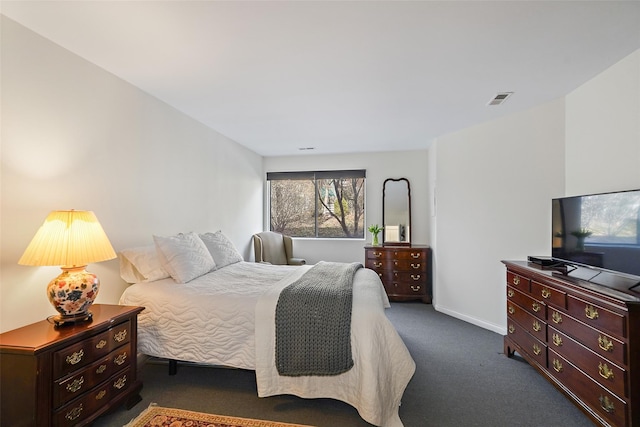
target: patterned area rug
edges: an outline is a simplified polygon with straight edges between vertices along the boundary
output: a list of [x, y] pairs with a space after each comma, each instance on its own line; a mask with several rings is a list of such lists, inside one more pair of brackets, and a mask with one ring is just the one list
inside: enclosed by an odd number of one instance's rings
[[124, 427], [234, 427], [313, 427], [306, 425], [294, 424], [252, 419], [233, 417], [202, 413], [177, 409], [160, 407], [152, 404], [135, 419]]

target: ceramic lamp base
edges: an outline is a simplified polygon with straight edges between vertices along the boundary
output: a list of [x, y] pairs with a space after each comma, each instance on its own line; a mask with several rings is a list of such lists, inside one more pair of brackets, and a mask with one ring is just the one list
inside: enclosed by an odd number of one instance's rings
[[78, 267], [62, 267], [62, 273], [50, 282], [47, 289], [47, 293], [49, 300], [53, 306], [60, 315], [53, 318], [53, 322], [57, 326], [65, 324], [76, 323], [90, 320], [92, 316], [89, 309], [97, 296], [99, 289], [99, 281], [96, 275], [86, 271], [84, 266]]

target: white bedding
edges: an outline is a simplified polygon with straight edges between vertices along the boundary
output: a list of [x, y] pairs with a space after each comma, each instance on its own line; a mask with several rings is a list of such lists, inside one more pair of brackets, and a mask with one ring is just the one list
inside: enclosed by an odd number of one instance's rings
[[384, 314], [384, 308], [390, 305], [379, 278], [372, 270], [361, 269], [355, 274], [351, 336], [354, 368], [338, 376], [286, 377], [279, 375], [275, 367], [275, 308], [280, 290], [303, 274], [309, 267], [280, 266], [243, 262], [239, 262], [197, 278], [185, 284], [178, 284], [171, 278], [129, 286], [121, 298], [119, 304], [145, 306], [145, 310], [139, 314], [138, 339], [138, 351], [151, 356], [255, 370], [259, 396], [263, 397], [281, 394], [291, 394], [306, 398], [334, 398], [353, 405], [364, 420], [377, 426], [394, 427], [402, 426], [398, 413], [401, 396], [415, 370], [415, 364], [402, 340]]

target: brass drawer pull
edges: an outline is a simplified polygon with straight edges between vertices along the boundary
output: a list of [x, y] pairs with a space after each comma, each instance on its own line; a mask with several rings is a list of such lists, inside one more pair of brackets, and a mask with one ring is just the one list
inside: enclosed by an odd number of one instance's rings
[[98, 367], [95, 372], [98, 374], [101, 374], [105, 372], [108, 366], [103, 364]]
[[416, 285], [411, 285], [411, 289], [415, 292], [416, 292], [420, 291], [421, 287], [422, 286]]
[[561, 362], [559, 360], [555, 359], [553, 361], [553, 367], [556, 372], [560, 373], [563, 371], [563, 367]]
[[419, 280], [421, 279], [421, 275], [417, 274], [419, 275], [413, 275], [412, 273], [411, 278], [415, 281]]
[[382, 252], [373, 252], [373, 254], [374, 256], [379, 258], [380, 257], [382, 256]]
[[375, 262], [373, 263], [374, 267], [379, 268], [383, 266], [383, 263], [381, 262]]
[[516, 312], [515, 311], [514, 307], [509, 305], [508, 308], [508, 310], [509, 314], [513, 314], [512, 315]]
[[84, 355], [84, 351], [82, 349], [66, 357], [66, 362], [71, 365], [74, 365], [80, 362], [81, 362], [82, 359]]
[[511, 323], [508, 327], [508, 329], [509, 333], [513, 334], [515, 332], [515, 328]]
[[411, 253], [411, 257], [415, 259], [421, 258], [419, 257], [421, 256], [420, 253]]
[[563, 345], [563, 341], [561, 337], [558, 334], [554, 333], [552, 339], [553, 343], [558, 347]]
[[72, 382], [68, 384], [67, 384], [66, 388], [68, 392], [74, 393], [81, 389], [84, 382], [84, 378], [82, 375], [81, 377], [76, 379]]
[[116, 380], [113, 384], [113, 386], [118, 389], [122, 389], [126, 384], [127, 379], [126, 375]]
[[519, 276], [514, 276], [512, 281], [515, 286], [519, 285], [520, 281], [520, 280]]
[[556, 311], [554, 311], [552, 315], [552, 321], [557, 324], [563, 323], [562, 322], [562, 316]]
[[539, 312], [541, 308], [539, 304], [537, 303], [533, 303], [532, 306], [533, 311], [535, 312]]
[[598, 368], [600, 376], [607, 380], [612, 380], [615, 378], [613, 370], [610, 369], [606, 363], [604, 365], [601, 361]]
[[127, 330], [125, 329], [115, 334], [114, 339], [119, 343], [125, 340], [127, 335]]
[[410, 266], [414, 269], [419, 269], [421, 268], [421, 264], [419, 263], [415, 264], [411, 263]]
[[545, 288], [543, 288], [541, 292], [541, 294], [544, 299], [548, 299], [550, 297], [551, 293], [549, 289]]
[[533, 351], [535, 355], [539, 355], [541, 353], [541, 349], [539, 345], [536, 343], [534, 344], [533, 345]]
[[614, 343], [605, 336], [599, 335], [598, 342], [598, 346], [603, 350], [608, 352], [612, 352], [614, 347]]
[[507, 294], [509, 298], [513, 297], [514, 295], [514, 291], [510, 288], [509, 287]]
[[535, 320], [533, 323], [532, 327], [535, 332], [539, 332], [541, 330], [541, 326], [539, 322], [540, 321]]
[[610, 400], [607, 396], [600, 395], [599, 400], [601, 406], [603, 410], [604, 410], [608, 413], [614, 413], [615, 411], [615, 407], [614, 402]]
[[65, 415], [65, 419], [72, 421], [78, 418], [81, 414], [83, 410], [83, 406], [81, 403], [79, 406], [74, 408]]
[[597, 309], [596, 309], [591, 305], [586, 305], [585, 309], [585, 313], [586, 317], [592, 320], [596, 320], [599, 316]]
[[107, 341], [105, 340], [100, 340], [96, 345], [95, 347], [98, 349], [101, 349], [105, 347], [107, 343]]
[[95, 397], [96, 400], [101, 400], [106, 394], [106, 390], [101, 390]]
[[126, 352], [119, 355], [114, 359], [114, 363], [118, 365], [121, 365], [125, 363], [127, 356]]

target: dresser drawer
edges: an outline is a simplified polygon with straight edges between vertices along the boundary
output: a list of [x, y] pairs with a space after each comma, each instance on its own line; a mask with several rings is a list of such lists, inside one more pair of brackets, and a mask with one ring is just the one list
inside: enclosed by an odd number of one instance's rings
[[367, 260], [371, 259], [375, 260], [376, 259], [384, 259], [391, 258], [389, 251], [387, 251], [380, 249], [367, 249], [366, 252], [366, 256]]
[[564, 357], [570, 360], [579, 368], [600, 384], [619, 396], [624, 397], [628, 396], [627, 372], [622, 368], [593, 352], [563, 333], [553, 327], [549, 327], [549, 346], [555, 351]]
[[392, 260], [392, 266], [393, 270], [402, 271], [426, 272], [427, 268], [426, 262], [418, 260]]
[[594, 328], [588, 326], [568, 315], [550, 307], [547, 320], [548, 324], [578, 341], [587, 348], [604, 357], [620, 365], [626, 365], [626, 344], [622, 341]]
[[584, 403], [591, 408], [609, 423], [614, 426], [620, 426], [627, 425], [627, 403], [597, 383], [588, 376], [584, 374], [575, 366], [566, 359], [551, 349], [549, 349], [549, 372], [556, 378], [578, 395]]
[[550, 303], [561, 308], [566, 308], [566, 293], [541, 283], [531, 280], [531, 295], [535, 298], [540, 300], [546, 303]]
[[547, 345], [530, 335], [525, 328], [515, 322], [510, 318], [508, 318], [508, 336], [521, 347], [523, 351], [527, 352], [529, 356], [537, 361], [542, 366], [546, 368], [547, 364]]
[[567, 309], [570, 314], [577, 319], [595, 328], [612, 334], [615, 336], [622, 338], [626, 337], [625, 318], [624, 316], [606, 309], [595, 304], [580, 299], [569, 294], [567, 301]]
[[546, 305], [539, 301], [533, 298], [526, 294], [515, 289], [508, 285], [507, 290], [507, 299], [514, 302], [541, 320], [546, 321]]
[[370, 259], [368, 258], [365, 263], [365, 267], [379, 272], [386, 271], [391, 271], [392, 263], [392, 261], [389, 261], [385, 259]]
[[427, 290], [423, 283], [413, 283], [393, 282], [393, 281], [389, 284], [384, 284], [385, 289], [389, 295], [408, 296], [422, 296], [426, 295]]
[[424, 264], [427, 260], [425, 251], [413, 249], [401, 250], [395, 249], [395, 250], [388, 251], [394, 260], [420, 262]]
[[54, 386], [54, 408], [58, 407], [80, 395], [108, 378], [116, 372], [129, 365], [131, 358], [131, 352], [129, 343], [115, 350], [109, 355], [93, 364], [61, 380], [57, 381]]
[[420, 284], [425, 283], [426, 279], [426, 275], [422, 272], [418, 271], [419, 272], [407, 272], [395, 271], [391, 273], [391, 280], [393, 283], [410, 284], [408, 285], [415, 284]]
[[515, 288], [524, 292], [529, 293], [530, 291], [530, 280], [527, 278], [511, 271], [507, 269], [507, 284]]
[[131, 372], [131, 368], [127, 367], [76, 400], [71, 401], [69, 404], [55, 412], [54, 417], [54, 427], [70, 427], [75, 425], [96, 412], [106, 405], [120, 394], [126, 391], [130, 384]]
[[507, 312], [509, 317], [511, 318], [527, 330], [532, 335], [542, 341], [546, 341], [547, 331], [546, 324], [547, 323], [534, 316], [518, 305], [508, 300], [507, 305]]
[[87, 340], [66, 348], [62, 350], [56, 351], [53, 355], [54, 364], [53, 375], [55, 379], [59, 378], [93, 362], [97, 359], [107, 355], [114, 349], [130, 341], [131, 333], [131, 326], [129, 320], [115, 326]]

